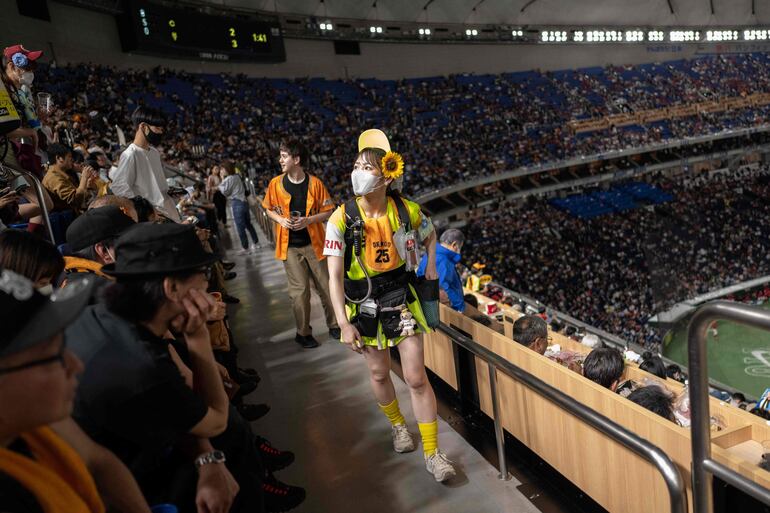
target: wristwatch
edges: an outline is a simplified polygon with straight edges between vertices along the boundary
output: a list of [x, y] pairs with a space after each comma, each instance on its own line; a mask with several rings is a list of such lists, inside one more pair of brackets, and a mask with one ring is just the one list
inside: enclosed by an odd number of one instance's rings
[[205, 465], [214, 463], [219, 464], [225, 463], [226, 460], [225, 455], [222, 451], [216, 450], [210, 452], [202, 454], [195, 459], [194, 464], [196, 469], [200, 469], [201, 467]]

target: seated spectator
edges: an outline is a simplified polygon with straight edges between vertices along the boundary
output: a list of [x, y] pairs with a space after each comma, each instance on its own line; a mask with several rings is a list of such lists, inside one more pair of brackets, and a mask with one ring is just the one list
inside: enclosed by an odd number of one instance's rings
[[75, 171], [73, 160], [73, 150], [63, 145], [54, 143], [48, 147], [49, 165], [47, 171], [41, 182], [52, 197], [55, 211], [71, 210], [78, 214], [84, 210], [92, 188], [98, 176], [90, 166], [84, 165], [79, 178]]
[[[436, 267], [438, 272], [440, 289], [442, 293], [442, 302], [449, 303], [453, 309], [459, 312], [463, 312], [465, 308], [465, 302], [463, 296], [463, 287], [456, 267], [460, 260], [462, 247], [464, 243], [464, 234], [458, 229], [450, 228], [443, 232], [436, 247]], [[422, 258], [417, 271], [417, 276], [423, 276], [427, 265], [427, 253]]]
[[65, 264], [62, 256], [52, 244], [29, 232], [14, 230], [7, 230], [0, 233], [0, 267], [15, 272], [33, 282], [35, 289], [44, 294], [49, 295], [53, 292], [54, 286], [64, 269]]
[[665, 380], [667, 377], [667, 372], [665, 364], [659, 356], [654, 356], [650, 351], [645, 351], [642, 357], [643, 361], [639, 366], [640, 369], [655, 375]]
[[68, 283], [89, 275], [96, 281], [98, 288], [102, 288], [113, 281], [110, 277], [102, 272], [102, 266], [115, 263], [115, 241], [126, 230], [135, 224], [133, 220], [116, 206], [106, 206], [100, 208], [90, 209], [74, 221], [68, 228], [66, 234], [66, 240], [72, 255], [64, 257], [65, 267]]
[[123, 512], [149, 513], [149, 508], [131, 474], [115, 456], [89, 439], [70, 418], [78, 376], [83, 370], [82, 363], [65, 344], [61, 331], [82, 311], [90, 294], [89, 282], [83, 282], [49, 299], [35, 291], [32, 282], [10, 270], [0, 270], [0, 321], [3, 327], [0, 338], [0, 453], [0, 509], [14, 513], [42, 511], [49, 513], [101, 513], [105, 511], [104, 499], [110, 507]]
[[[44, 233], [44, 226], [41, 214], [42, 210], [30, 179], [6, 167], [0, 169], [0, 222], [4, 220], [8, 223], [23, 221], [27, 221], [27, 231], [39, 234]], [[53, 208], [53, 202], [47, 191], [42, 189], [43, 199], [49, 211]], [[2, 143], [0, 143], [0, 154], [2, 151]]]
[[130, 199], [134, 206], [135, 211], [137, 214], [137, 222], [140, 223], [149, 222], [154, 223], [159, 222], [163, 219], [156, 212], [152, 204], [145, 198], [141, 196], [135, 196]]
[[629, 394], [627, 398], [631, 401], [670, 421], [675, 422], [673, 402], [671, 394], [658, 385], [650, 385], [638, 388]]
[[97, 197], [89, 204], [88, 209], [94, 209], [113, 205], [118, 207], [123, 213], [131, 218], [135, 223], [139, 221], [138, 214], [134, 202], [130, 199], [109, 194], [111, 195], [106, 195]]
[[548, 344], [548, 338], [547, 325], [544, 319], [535, 315], [524, 315], [515, 321], [513, 327], [513, 340], [542, 355], [546, 351]]
[[668, 378], [681, 382], [685, 381], [684, 380], [681, 369], [677, 364], [671, 364], [666, 367], [666, 374]]
[[624, 370], [624, 361], [620, 352], [616, 348], [599, 347], [592, 350], [583, 362], [583, 375], [590, 380], [614, 392], [616, 391]]
[[[206, 293], [207, 281], [215, 257], [204, 251], [193, 227], [173, 223], [157, 224], [141, 223], [122, 234], [116, 245], [116, 263], [104, 266], [102, 270], [118, 281], [105, 289], [105, 303], [89, 307], [67, 331], [67, 338], [86, 365], [78, 391], [74, 415], [85, 431], [114, 451], [132, 470], [146, 496], [158, 502], [174, 502], [184, 512], [193, 509], [196, 502], [210, 510], [241, 512], [259, 511], [263, 496], [268, 511], [287, 511], [304, 500], [304, 490], [281, 483], [265, 472], [253, 435], [236, 410], [230, 407], [214, 357], [206, 324], [214, 304], [213, 298]], [[188, 386], [181, 375], [188, 372], [194, 389]], [[191, 474], [192, 462], [198, 469], [198, 478]], [[183, 343], [173, 338], [171, 331], [179, 333]]]
[[148, 107], [138, 107], [134, 112], [131, 117], [135, 134], [134, 140], [121, 155], [117, 169], [109, 176], [112, 181], [110, 187], [115, 195], [131, 198], [138, 196], [143, 196], [158, 210], [166, 217], [176, 222], [180, 221], [174, 200], [169, 197], [168, 192], [169, 187], [165, 177], [160, 154], [156, 147], [162, 140], [167, 120], [162, 112]]

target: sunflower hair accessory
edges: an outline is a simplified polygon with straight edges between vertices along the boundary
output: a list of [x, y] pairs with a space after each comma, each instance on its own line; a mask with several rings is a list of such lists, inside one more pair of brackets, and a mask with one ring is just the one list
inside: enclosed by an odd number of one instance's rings
[[398, 153], [391, 151], [386, 153], [381, 162], [382, 173], [385, 178], [390, 179], [396, 179], [403, 175], [404, 167], [404, 162], [402, 156]]

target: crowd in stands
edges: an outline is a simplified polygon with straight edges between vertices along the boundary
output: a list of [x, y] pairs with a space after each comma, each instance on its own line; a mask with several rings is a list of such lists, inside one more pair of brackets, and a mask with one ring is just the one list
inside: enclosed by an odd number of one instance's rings
[[770, 213], [770, 181], [763, 171], [746, 175], [719, 175], [697, 179], [684, 188], [679, 180], [662, 177], [651, 179], [655, 185], [674, 198], [666, 203], [612, 213], [588, 219], [572, 216], [544, 200], [533, 200], [523, 205], [504, 203], [472, 220], [466, 230], [467, 243], [465, 251], [468, 261], [487, 263], [486, 269], [501, 285], [539, 300], [588, 324], [657, 351], [662, 335], [647, 324], [648, 318], [678, 302], [706, 292], [768, 274], [770, 270], [770, 233], [765, 228], [765, 220]]
[[648, 65], [583, 69], [552, 73], [535, 71], [483, 76], [455, 76], [389, 81], [371, 79], [334, 81], [319, 79], [280, 80], [251, 78], [241, 75], [204, 75], [158, 68], [151, 70], [128, 70], [85, 64], [50, 67], [36, 79], [36, 90], [52, 93], [56, 109], [52, 114], [55, 130], [68, 130], [76, 145], [106, 138], [117, 141], [112, 126], [130, 127], [130, 115], [138, 104], [158, 107], [169, 116], [168, 137], [161, 145], [166, 162], [202, 171], [227, 158], [247, 166], [262, 191], [276, 170], [277, 145], [285, 136], [312, 137], [313, 171], [321, 175], [333, 195], [338, 195], [348, 186], [346, 164], [339, 162], [344, 148], [367, 125], [387, 126], [392, 140], [403, 149], [406, 165], [420, 171], [411, 174], [407, 188], [412, 197], [447, 185], [516, 168], [736, 128], [766, 124], [770, 107], [762, 106], [620, 127], [593, 133], [571, 134], [566, 124], [572, 120], [743, 95], [770, 87], [767, 56], [762, 54], [711, 57]]
[[[224, 222], [216, 193], [227, 195], [230, 191], [214, 180], [175, 190], [167, 183], [157, 145], [170, 128], [162, 111], [148, 107], [135, 108], [126, 127], [131, 144], [114, 155], [105, 127], [92, 123], [81, 133], [73, 123], [64, 133], [32, 97], [30, 73], [41, 79], [46, 70], [35, 65], [41, 54], [16, 46], [4, 50], [0, 78], [21, 118], [19, 125], [0, 131], [3, 185], [0, 196], [0, 308], [3, 326], [0, 348], [0, 510], [11, 512], [100, 512], [108, 510], [149, 513], [151, 505], [174, 504], [180, 512], [275, 512], [292, 510], [306, 498], [304, 488], [283, 483], [273, 474], [293, 463], [294, 453], [277, 449], [258, 433], [256, 421], [269, 412], [268, 404], [246, 404], [243, 399], [257, 388], [260, 378], [256, 370], [239, 366], [238, 345], [228, 321], [227, 304], [239, 301], [227, 293], [226, 281], [236, 276], [222, 246], [220, 232]], [[41, 209], [27, 198], [23, 170], [42, 177], [44, 199], [53, 212], [68, 212], [70, 222], [57, 248], [32, 219]], [[221, 161], [226, 176], [236, 175], [232, 161]]]

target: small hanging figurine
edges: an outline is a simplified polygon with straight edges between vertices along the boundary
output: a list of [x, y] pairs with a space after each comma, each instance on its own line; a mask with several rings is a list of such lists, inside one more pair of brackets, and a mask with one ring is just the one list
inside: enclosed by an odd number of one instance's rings
[[415, 328], [418, 326], [411, 312], [407, 308], [403, 308], [400, 314], [400, 321], [399, 326], [402, 330], [400, 336], [404, 337], [413, 336], [415, 333]]

